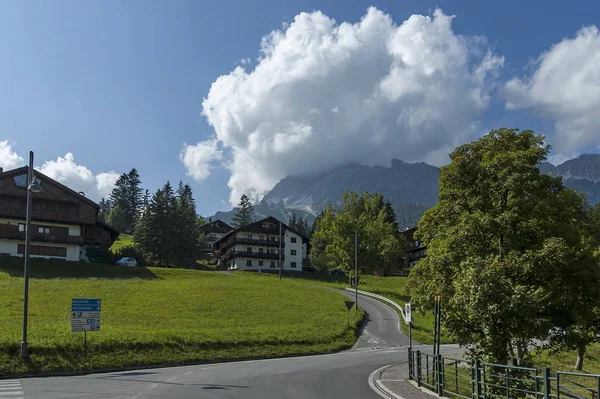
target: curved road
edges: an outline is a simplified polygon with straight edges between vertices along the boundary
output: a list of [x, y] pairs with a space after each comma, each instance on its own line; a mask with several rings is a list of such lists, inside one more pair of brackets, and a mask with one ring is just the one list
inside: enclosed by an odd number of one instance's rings
[[[395, 311], [380, 302], [361, 296], [358, 303], [368, 314], [368, 320], [356, 345], [352, 350], [334, 354], [291, 358], [225, 363], [110, 373], [71, 377], [56, 377], [23, 379], [19, 381], [24, 395], [25, 399], [109, 398], [132, 399], [173, 398], [254, 398], [259, 399], [304, 398], [349, 398], [376, 399], [380, 397], [368, 386], [368, 377], [373, 370], [392, 363], [406, 361], [407, 353], [408, 338], [398, 331], [398, 317]], [[460, 351], [449, 346], [448, 351]], [[3, 399], [13, 399], [9, 396], [0, 396]]]

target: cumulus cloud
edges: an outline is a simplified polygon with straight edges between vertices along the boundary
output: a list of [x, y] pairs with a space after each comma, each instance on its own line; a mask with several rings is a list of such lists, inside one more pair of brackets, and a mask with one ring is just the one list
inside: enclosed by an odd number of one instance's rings
[[483, 39], [458, 36], [452, 30], [452, 17], [437, 9], [431, 16], [413, 15], [398, 26], [389, 15], [371, 7], [359, 22], [338, 24], [320, 11], [298, 14], [292, 23], [268, 34], [262, 39], [259, 56], [253, 70], [243, 65], [216, 79], [203, 103], [203, 114], [216, 133], [212, 141], [185, 147], [181, 157], [190, 175], [200, 180], [208, 174], [207, 163], [217, 145], [232, 156], [228, 164], [231, 174], [228, 184], [231, 189], [230, 202], [235, 204], [243, 192], [257, 200], [284, 176], [318, 173], [350, 161], [387, 166], [393, 157], [409, 161], [424, 161], [439, 164], [446, 161], [447, 149], [476, 136], [478, 131], [473, 122], [487, 106], [496, 73], [503, 64], [503, 58], [492, 53]]
[[581, 28], [573, 38], [564, 39], [539, 56], [534, 66], [532, 75], [522, 79], [513, 79], [506, 83], [507, 99], [507, 109], [530, 108], [538, 111], [542, 115], [555, 122], [555, 133], [549, 140], [558, 152], [570, 154], [592, 147], [600, 147], [600, 36], [597, 26]]
[[44, 162], [40, 168], [36, 168], [42, 173], [55, 180], [78, 192], [80, 191], [84, 192], [86, 196], [94, 201], [98, 201], [103, 197], [107, 197], [114, 186], [119, 174], [115, 172], [106, 172], [95, 175], [85, 166], [77, 164], [72, 153], [68, 153], [63, 157], [59, 157], [55, 160]]
[[186, 145], [185, 143], [180, 155], [180, 159], [183, 163], [188, 171], [188, 175], [192, 176], [196, 181], [201, 181], [207, 178], [210, 174], [211, 162], [222, 158], [222, 151], [218, 150], [216, 140], [209, 140], [200, 142], [195, 145]]
[[12, 144], [7, 141], [9, 140], [5, 140], [0, 142], [0, 167], [6, 170], [14, 169], [22, 166], [26, 165], [25, 159], [13, 151]]

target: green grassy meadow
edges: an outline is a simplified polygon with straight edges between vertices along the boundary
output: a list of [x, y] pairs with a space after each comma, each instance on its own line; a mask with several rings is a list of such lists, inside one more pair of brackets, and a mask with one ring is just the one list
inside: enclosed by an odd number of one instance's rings
[[134, 245], [133, 236], [125, 234], [120, 234], [116, 241], [113, 244], [110, 249], [110, 251], [114, 253], [123, 247], [128, 246], [132, 246]]
[[[22, 276], [22, 258], [0, 258], [0, 377], [57, 372], [62, 370], [81, 371], [96, 369], [178, 364], [323, 353], [350, 348], [354, 343], [363, 312], [351, 312], [351, 328], [347, 327], [347, 312], [343, 295], [291, 279], [282, 280], [257, 273], [220, 273], [178, 269], [130, 267], [33, 259], [30, 284], [29, 337], [31, 360], [27, 365], [18, 358], [21, 338], [23, 281]], [[83, 358], [83, 333], [70, 332], [70, 307], [72, 298], [102, 298], [102, 324], [100, 332], [88, 332], [88, 359]]]

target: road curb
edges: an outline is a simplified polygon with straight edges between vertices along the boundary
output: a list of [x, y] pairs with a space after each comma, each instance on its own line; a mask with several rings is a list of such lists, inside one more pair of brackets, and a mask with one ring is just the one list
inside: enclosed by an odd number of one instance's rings
[[391, 391], [382, 384], [379, 378], [384, 371], [389, 368], [400, 363], [394, 363], [380, 368], [372, 372], [369, 377], [368, 380], [369, 385], [373, 391], [374, 391], [380, 396], [387, 399], [406, 399]]

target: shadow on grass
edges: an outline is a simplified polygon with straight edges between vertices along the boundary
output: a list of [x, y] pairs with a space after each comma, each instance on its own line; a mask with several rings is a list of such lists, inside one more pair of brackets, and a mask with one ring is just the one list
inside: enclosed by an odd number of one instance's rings
[[[159, 279], [153, 272], [144, 267], [129, 267], [105, 264], [82, 262], [75, 262], [53, 259], [47, 259], [31, 258], [29, 274], [30, 278], [41, 279], [72, 279], [85, 278], [116, 279], [120, 280], [127, 279], [146, 279], [148, 280]], [[24, 265], [24, 259], [17, 257], [0, 257], [0, 272], [4, 272], [8, 274], [12, 277], [23, 277]]]

